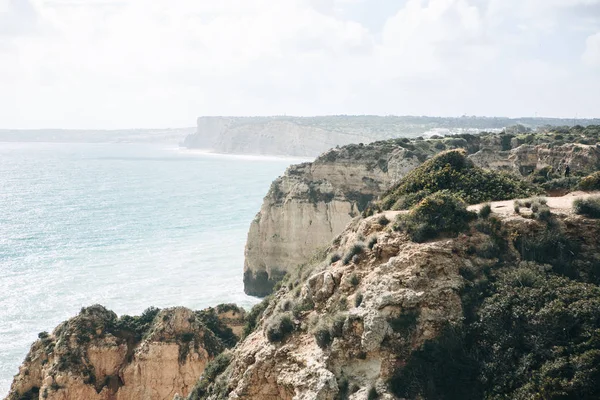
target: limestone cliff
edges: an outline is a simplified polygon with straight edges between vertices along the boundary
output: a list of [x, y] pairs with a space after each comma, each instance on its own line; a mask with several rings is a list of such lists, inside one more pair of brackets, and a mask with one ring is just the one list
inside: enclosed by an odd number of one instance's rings
[[219, 153], [263, 155], [275, 155], [305, 157], [314, 157], [330, 148], [351, 143], [368, 142], [374, 139], [367, 136], [360, 135], [329, 129], [325, 127], [304, 124], [292, 119], [274, 117], [239, 118], [201, 117], [198, 121], [197, 132], [184, 140], [183, 145], [189, 148], [203, 148]]
[[[265, 301], [256, 330], [233, 350], [222, 371], [202, 393], [188, 399], [250, 399], [254, 400], [303, 399], [441, 399], [483, 398], [477, 364], [483, 356], [475, 352], [465, 352], [469, 333], [459, 334], [468, 321], [478, 327], [470, 315], [473, 303], [491, 295], [488, 282], [494, 274], [520, 274], [506, 297], [517, 291], [544, 285], [545, 279], [557, 279], [555, 290], [561, 291], [565, 275], [584, 282], [598, 282], [595, 270], [600, 246], [600, 221], [574, 216], [570, 210], [573, 197], [549, 203], [554, 219], [548, 223], [523, 217], [501, 202], [492, 204], [492, 219], [481, 219], [454, 240], [441, 238], [422, 244], [414, 243], [402, 232], [391, 228], [391, 223], [400, 212], [388, 212], [364, 219], [356, 218], [332, 244], [323, 260], [311, 263], [289, 276], [273, 298]], [[490, 319], [521, 318], [514, 326], [529, 323], [520, 316], [516, 299], [514, 305], [489, 306]], [[576, 283], [585, 291], [597, 302], [600, 298], [600, 289], [594, 285]], [[536, 318], [554, 320], [547, 309], [540, 309]], [[576, 291], [559, 301], [575, 301]], [[567, 390], [585, 392], [566, 381]], [[482, 348], [504, 345], [481, 342]], [[535, 328], [543, 337], [545, 328], [538, 324]], [[494, 315], [508, 308], [508, 317]], [[494, 325], [499, 335], [505, 329]], [[534, 368], [530, 359], [524, 368]], [[473, 278], [484, 274], [489, 274], [489, 278]], [[506, 338], [509, 344], [518, 338]], [[535, 291], [531, 298], [534, 303], [537, 295]], [[457, 376], [469, 381], [454, 380]], [[540, 390], [526, 386], [525, 390]], [[590, 370], [598, 371], [597, 365]]]
[[245, 253], [244, 284], [246, 293], [259, 296], [267, 295], [286, 272], [308, 260], [317, 249], [327, 246], [333, 237], [341, 232], [351, 219], [359, 215], [369, 202], [421, 162], [417, 155], [400, 146], [383, 142], [370, 145], [352, 145], [329, 151], [313, 162], [292, 166], [273, 183], [258, 214], [250, 227]]
[[163, 309], [149, 309], [140, 317], [125, 317], [117, 318], [116, 314], [99, 305], [82, 309], [79, 315], [59, 325], [52, 334], [41, 333], [31, 349], [13, 382], [7, 400], [29, 399], [68, 400], [95, 400], [172, 399], [175, 394], [187, 395], [203, 372], [208, 362], [227, 347], [236, 343], [225, 343], [232, 334], [226, 323], [236, 326], [245, 319], [243, 310], [230, 306], [220, 310], [210, 309], [198, 312], [183, 308]]
[[557, 172], [568, 163], [576, 174], [586, 175], [600, 168], [600, 148], [596, 145], [573, 143], [558, 145], [551, 143], [523, 144], [512, 135], [502, 134], [481, 134], [425, 140], [411, 140], [405, 139], [377, 142], [365, 146], [351, 145], [328, 151], [313, 162], [290, 167], [283, 176], [275, 180], [249, 230], [245, 253], [244, 278], [245, 292], [251, 295], [264, 296], [270, 293], [275, 284], [285, 273], [306, 262], [320, 249], [328, 245], [333, 238], [341, 232], [349, 221], [361, 212], [368, 202], [380, 196], [395, 182], [432, 155], [442, 150], [454, 148], [465, 148], [476, 165], [484, 168], [505, 170], [524, 177], [550, 166]]

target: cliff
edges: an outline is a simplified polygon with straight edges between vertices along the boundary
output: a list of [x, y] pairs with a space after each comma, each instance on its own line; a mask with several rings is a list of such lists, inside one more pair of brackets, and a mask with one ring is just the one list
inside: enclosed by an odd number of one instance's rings
[[390, 185], [420, 163], [418, 157], [403, 147], [383, 142], [370, 145], [351, 145], [329, 151], [313, 162], [289, 167], [284, 176], [274, 181], [258, 214], [250, 226], [245, 253], [244, 286], [247, 294], [262, 296], [269, 294], [275, 284], [286, 273], [309, 259], [319, 248], [326, 247], [333, 237], [341, 232], [348, 223], [365, 209], [366, 205]]
[[558, 133], [519, 136], [504, 134], [463, 135], [438, 139], [420, 140], [399, 139], [377, 142], [366, 145], [350, 145], [328, 151], [312, 162], [290, 167], [283, 176], [274, 181], [255, 219], [250, 225], [245, 253], [244, 285], [247, 295], [266, 296], [284, 274], [306, 262], [319, 250], [327, 246], [335, 236], [339, 234], [349, 222], [363, 211], [368, 203], [382, 195], [388, 188], [425, 160], [445, 149], [463, 148], [470, 154], [469, 158], [477, 165], [484, 168], [508, 171], [522, 177], [531, 177], [542, 170], [544, 179], [550, 177], [549, 171], [554, 171], [552, 177], [559, 178], [558, 172], [565, 162], [570, 165], [574, 174], [585, 175], [600, 169], [600, 147], [588, 144], [600, 135], [600, 130], [591, 127], [580, 133], [573, 129], [573, 143], [564, 143], [563, 136]]
[[483, 213], [454, 237], [443, 235], [424, 243], [413, 243], [400, 226], [390, 223], [405, 212], [389, 211], [352, 222], [321, 257], [289, 275], [280, 289], [252, 312], [257, 328], [221, 362], [218, 373], [189, 396], [188, 400], [209, 399], [352, 399], [436, 399], [529, 398], [590, 398], [599, 395], [598, 374], [600, 366], [596, 343], [600, 312], [594, 305], [600, 301], [599, 276], [596, 269], [600, 246], [600, 222], [573, 215], [571, 206], [574, 196], [548, 201], [550, 217], [544, 220], [525, 216], [525, 210], [513, 211], [512, 201], [491, 203], [491, 216]]
[[203, 372], [208, 362], [225, 349], [234, 345], [237, 340], [230, 326], [239, 332], [239, 326], [244, 320], [244, 311], [234, 306], [226, 306], [195, 312], [185, 308], [149, 309], [140, 317], [120, 317], [101, 306], [92, 306], [81, 310], [79, 315], [61, 324], [50, 334], [42, 332], [32, 347], [14, 380], [7, 400], [36, 399], [41, 398], [51, 400], [91, 400], [172, 399], [175, 394], [187, 395]]
[[[198, 117], [196, 132], [187, 136], [182, 143], [184, 147], [205, 149], [220, 153], [297, 156], [302, 157], [315, 157], [331, 148], [352, 143], [367, 143], [380, 140], [402, 137], [415, 137], [423, 135], [444, 134], [450, 135], [479, 132], [489, 130], [499, 131], [506, 127], [521, 124], [509, 131], [519, 133], [530, 133], [531, 129], [550, 124], [555, 125], [571, 125], [573, 121], [567, 120], [536, 118], [515, 119], [503, 118], [468, 117], [454, 118], [397, 116], [341, 116], [295, 117], [282, 116], [266, 117]], [[598, 123], [598, 120], [582, 120], [577, 122], [587, 124]]]
[[189, 148], [201, 148], [220, 153], [263, 155], [275, 155], [305, 157], [314, 157], [330, 148], [351, 143], [366, 142], [373, 140], [367, 136], [353, 134], [332, 130], [317, 126], [306, 125], [282, 118], [238, 118], [202, 117], [198, 120], [198, 126], [195, 134], [187, 136], [182, 145]]

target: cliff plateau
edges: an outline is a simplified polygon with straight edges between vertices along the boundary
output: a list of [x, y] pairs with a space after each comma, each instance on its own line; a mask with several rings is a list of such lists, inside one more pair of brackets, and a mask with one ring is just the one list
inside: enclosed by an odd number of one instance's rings
[[600, 131], [591, 127], [578, 137], [574, 132], [571, 144], [557, 139], [558, 133], [519, 136], [503, 134], [462, 135], [444, 138], [424, 140], [399, 139], [377, 142], [366, 145], [350, 145], [328, 151], [312, 162], [289, 167], [283, 176], [274, 181], [249, 229], [245, 253], [244, 276], [244, 287], [247, 294], [258, 296], [268, 295], [283, 275], [309, 260], [318, 250], [327, 246], [345, 227], [351, 220], [362, 212], [370, 201], [378, 198], [396, 182], [431, 156], [448, 149], [463, 148], [470, 154], [469, 158], [477, 165], [483, 168], [506, 171], [525, 178], [532, 177], [540, 171], [559, 171], [567, 163], [577, 175], [585, 175], [600, 169], [600, 148], [593, 141]]
[[[600, 362], [595, 332], [600, 326], [600, 311], [594, 311], [592, 305], [600, 301], [598, 266], [600, 243], [600, 222], [573, 215], [570, 204], [574, 196], [551, 204], [551, 219], [545, 222], [518, 214], [501, 202], [491, 203], [491, 217], [480, 217], [455, 238], [443, 236], [424, 243], [417, 244], [391, 224], [404, 211], [389, 211], [352, 222], [320, 258], [291, 273], [277, 292], [262, 303], [256, 329], [230, 353], [227, 363], [200, 396], [194, 393], [187, 399], [250, 399], [257, 400], [294, 399], [464, 399], [529, 398], [552, 399], [562, 392], [568, 398], [594, 398], [599, 380]], [[568, 326], [573, 328], [567, 341], [560, 331]]]

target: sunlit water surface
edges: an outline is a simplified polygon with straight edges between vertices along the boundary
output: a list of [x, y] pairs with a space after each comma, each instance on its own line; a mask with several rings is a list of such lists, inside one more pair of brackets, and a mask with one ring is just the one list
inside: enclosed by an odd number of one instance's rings
[[257, 300], [244, 295], [242, 283], [243, 253], [248, 228], [272, 180], [282, 173], [289, 164], [299, 160], [211, 155], [151, 145], [89, 144], [0, 143], [0, 399], [6, 395], [13, 377], [39, 331], [50, 331], [60, 322], [77, 314], [81, 307], [99, 303], [120, 314], [139, 314], [148, 306], [166, 307], [180, 305], [198, 309], [225, 302], [233, 302], [248, 307]]

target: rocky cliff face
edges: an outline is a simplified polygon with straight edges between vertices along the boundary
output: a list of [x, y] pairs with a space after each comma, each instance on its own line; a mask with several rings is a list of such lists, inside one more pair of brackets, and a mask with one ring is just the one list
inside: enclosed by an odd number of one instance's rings
[[[129, 317], [117, 318], [116, 314], [99, 305], [83, 309], [79, 315], [57, 327], [52, 334], [42, 333], [32, 347], [14, 380], [7, 400], [33, 399], [64, 400], [98, 400], [171, 399], [177, 394], [187, 395], [203, 372], [208, 362], [227, 347], [221, 336], [228, 326], [219, 322], [231, 323], [234, 327], [243, 323], [244, 313], [236, 307], [229, 307], [221, 312], [213, 309], [197, 312], [182, 308], [159, 310], [150, 308], [140, 317]], [[208, 328], [207, 324], [212, 325], [216, 332]], [[215, 317], [207, 320], [207, 315]]]
[[202, 148], [221, 153], [264, 155], [280, 155], [302, 157], [313, 157], [333, 147], [346, 144], [372, 141], [374, 139], [366, 136], [328, 129], [324, 127], [300, 123], [294, 119], [278, 118], [242, 118], [202, 117], [198, 120], [197, 132], [184, 140], [183, 145], [189, 148]]
[[273, 183], [258, 214], [250, 227], [245, 253], [244, 282], [246, 294], [261, 296], [269, 294], [275, 284], [287, 272], [310, 259], [319, 248], [326, 247], [333, 237], [340, 233], [353, 218], [359, 215], [369, 202], [420, 163], [419, 157], [403, 147], [382, 143], [367, 146], [353, 145], [331, 150], [313, 162], [289, 167], [285, 174]]
[[531, 145], [520, 145], [511, 135], [492, 135], [484, 136], [464, 135], [466, 137], [416, 141], [400, 140], [377, 142], [366, 146], [351, 145], [328, 151], [313, 162], [290, 167], [285, 174], [274, 182], [249, 230], [245, 254], [244, 285], [247, 294], [259, 296], [270, 294], [275, 284], [287, 272], [306, 262], [320, 249], [326, 247], [365, 206], [370, 201], [378, 197], [393, 184], [431, 155], [448, 148], [465, 148], [476, 165], [484, 168], [504, 170], [523, 176], [550, 166], [556, 171], [565, 163], [570, 164], [572, 173], [588, 174], [600, 168], [600, 147], [582, 144], [568, 144], [557, 146], [551, 144]]
[[[461, 365], [462, 359], [453, 359], [456, 350], [452, 342], [443, 342], [454, 329], [462, 326], [473, 298], [467, 294], [467, 287], [473, 288], [476, 297], [485, 297], [485, 281], [470, 278], [485, 271], [527, 265], [516, 287], [532, 284], [523, 280], [554, 268], [564, 274], [586, 276], [585, 265], [593, 265], [598, 255], [600, 222], [573, 216], [569, 210], [551, 208], [556, 217], [551, 225], [517, 215], [502, 202], [492, 206], [495, 219], [472, 224], [469, 230], [455, 239], [440, 239], [421, 244], [412, 243], [405, 234], [393, 230], [385, 221], [394, 219], [399, 212], [388, 212], [352, 222], [334, 242], [325, 260], [312, 263], [288, 277], [281, 289], [269, 300], [256, 330], [233, 350], [228, 368], [219, 376], [203, 399], [250, 399], [257, 400], [294, 399], [389, 399], [404, 398], [403, 391], [416, 390], [409, 398], [484, 398], [454, 396], [431, 397], [410, 386], [411, 379], [431, 373], [427, 369], [434, 365], [448, 365], [439, 371], [442, 382], [424, 382], [438, 391], [455, 384], [443, 380], [443, 376], [454, 376], [451, 370], [473, 367]], [[573, 242], [580, 248], [575, 261], [579, 272], [560, 270], [568, 262], [554, 249], [551, 255], [536, 253], [541, 246], [537, 240], [549, 231], [555, 232], [547, 244], [552, 249]], [[409, 368], [415, 368], [414, 354], [427, 359], [425, 369], [404, 373]], [[437, 345], [452, 353], [434, 352]], [[465, 373], [477, 378], [476, 372], [466, 369]], [[535, 264], [546, 260], [554, 265]], [[432, 351], [431, 356], [421, 356], [426, 351]]]

